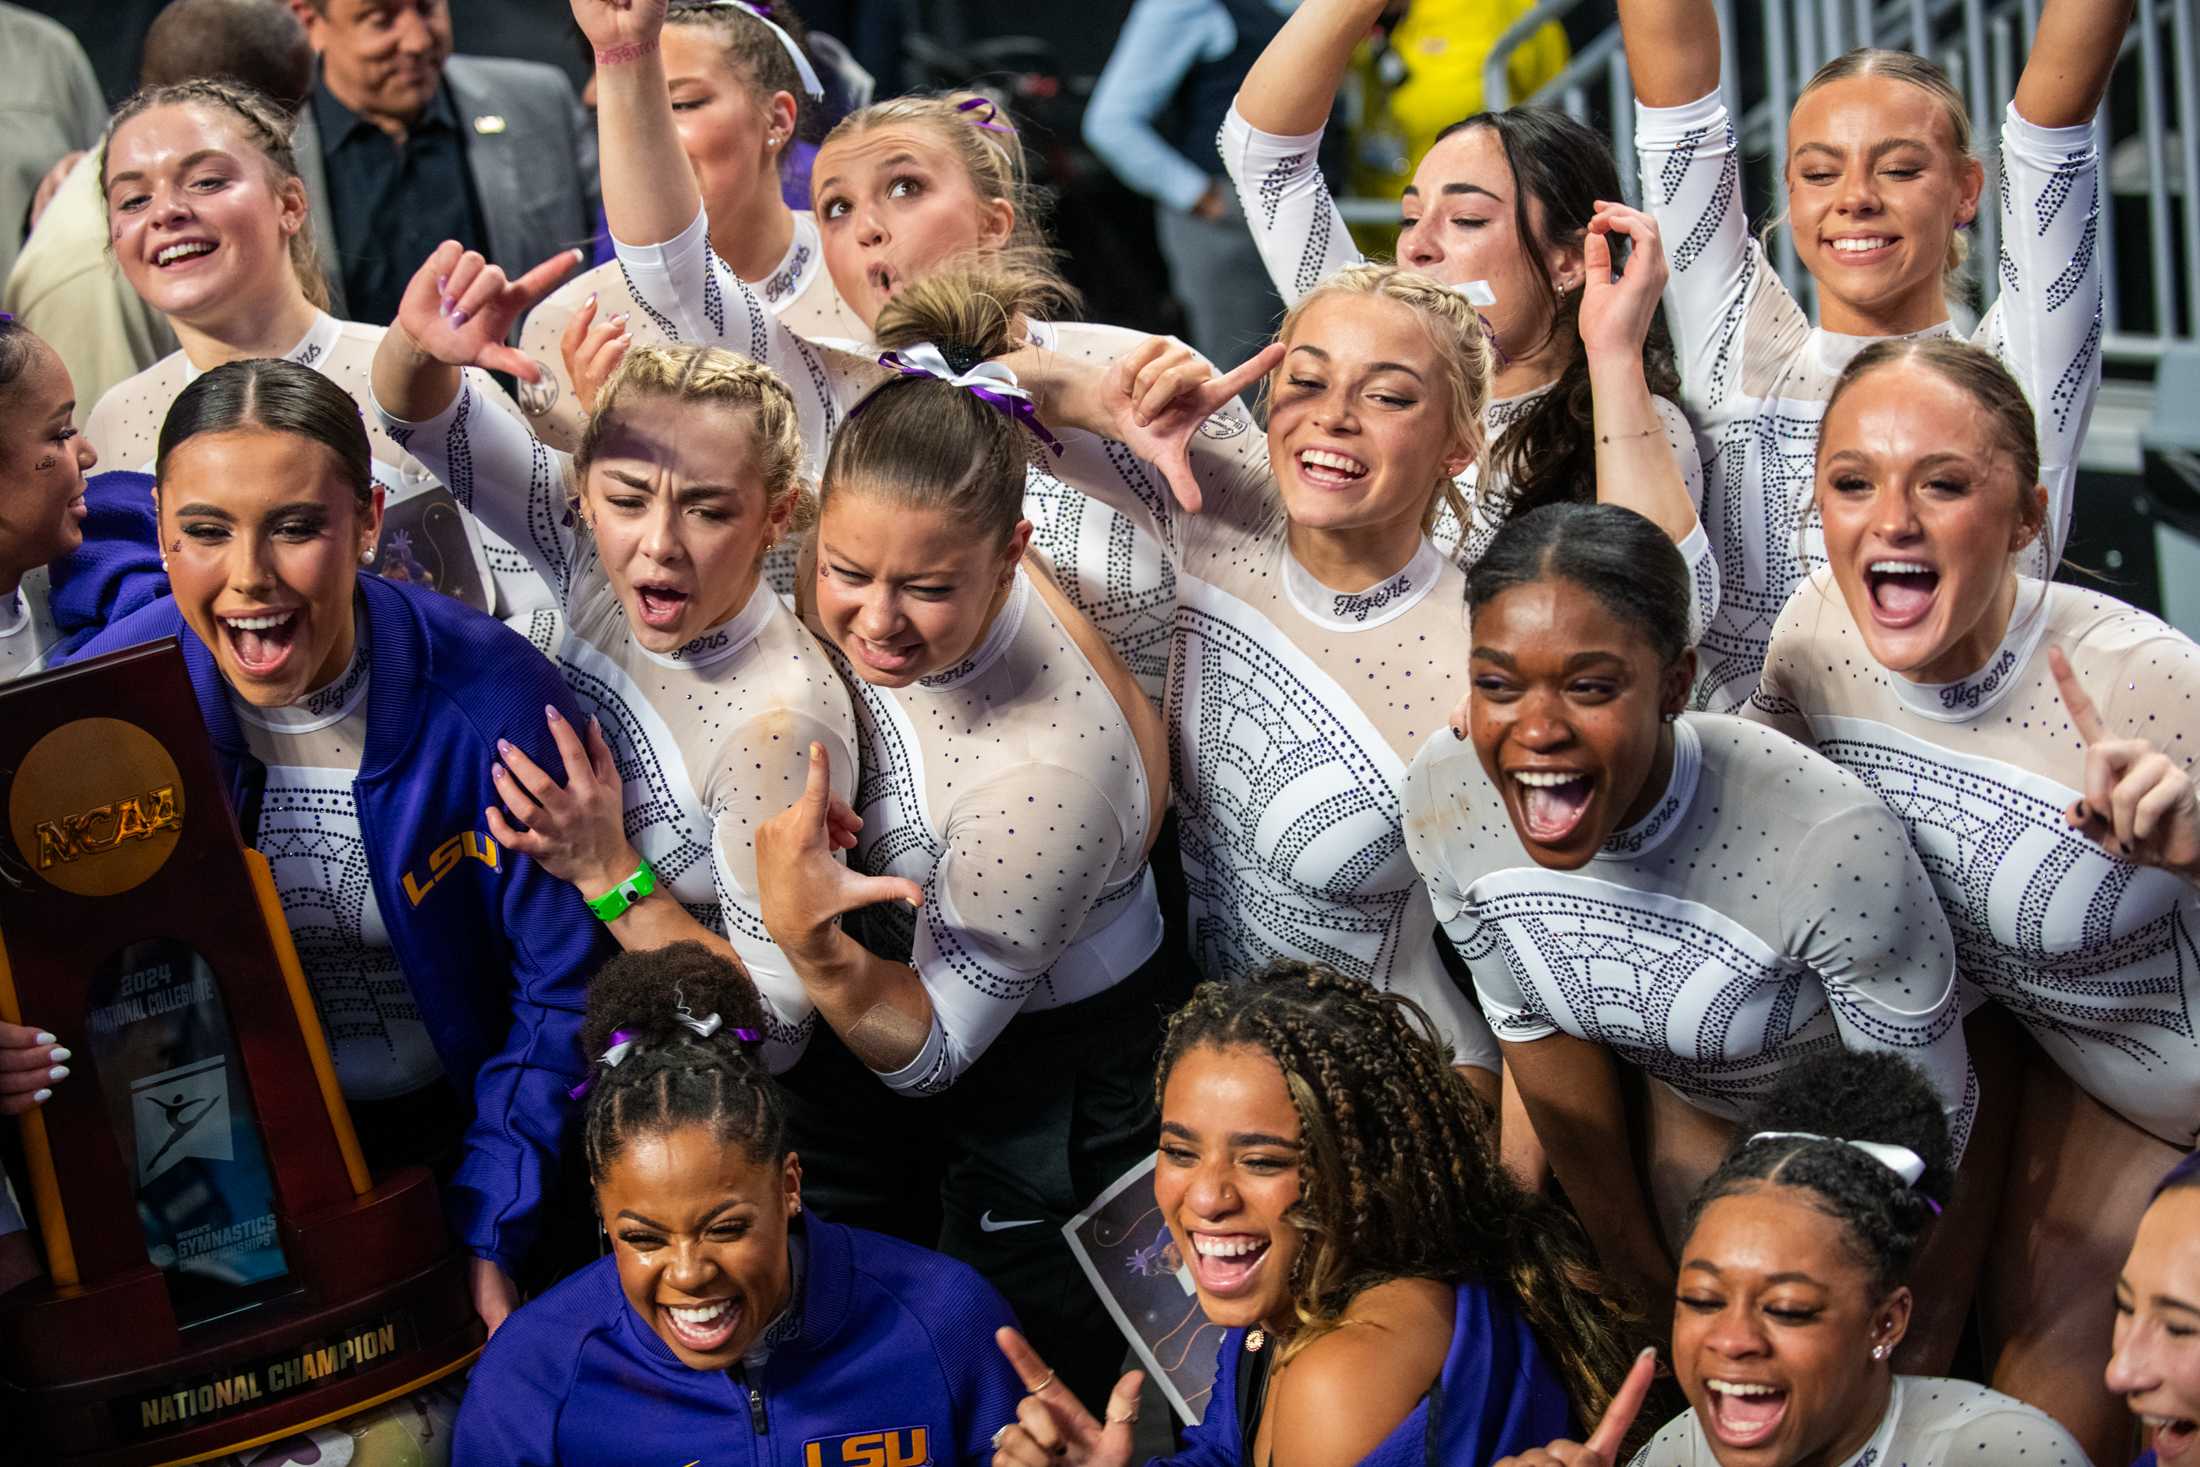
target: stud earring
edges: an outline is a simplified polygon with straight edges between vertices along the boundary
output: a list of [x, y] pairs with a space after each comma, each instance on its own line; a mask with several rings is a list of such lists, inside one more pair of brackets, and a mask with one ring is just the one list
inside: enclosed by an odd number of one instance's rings
[[1873, 1347], [1871, 1354], [1874, 1361], [1882, 1361], [1887, 1358], [1889, 1347], [1883, 1343]]
[[372, 564], [375, 558], [376, 552], [372, 546], [361, 549], [360, 558], [362, 564]]

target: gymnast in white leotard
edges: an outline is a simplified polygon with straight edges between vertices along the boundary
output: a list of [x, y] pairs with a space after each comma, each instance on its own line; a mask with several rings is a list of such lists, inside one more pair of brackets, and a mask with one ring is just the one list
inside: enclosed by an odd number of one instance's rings
[[[609, 45], [650, 48], [598, 68], [606, 208], [627, 283], [657, 330], [670, 339], [723, 346], [769, 364], [797, 396], [814, 475], [836, 426], [879, 378], [870, 356], [838, 354], [804, 339], [731, 270], [710, 243], [715, 228], [681, 146], [648, 22], [596, 0], [574, 0], [576, 19], [603, 32]], [[843, 120], [821, 145], [811, 177], [825, 268], [866, 335], [885, 302], [953, 256], [1045, 250], [1026, 191], [1024, 149], [1010, 122], [979, 98], [902, 97], [868, 107]], [[1159, 547], [1082, 488], [1089, 483], [1111, 490], [1146, 477], [1144, 467], [1118, 443], [1075, 432], [1064, 437], [1065, 451], [1034, 467], [1025, 502], [1037, 549], [1053, 566], [1059, 584], [1131, 667], [1151, 699], [1159, 701], [1167, 652], [1174, 575]], [[1133, 347], [1142, 337], [1115, 327], [1031, 319], [1024, 324], [1034, 342], [1098, 365]], [[783, 591], [793, 589], [793, 556], [775, 554], [766, 573]]]
[[[1498, 358], [1483, 419], [1488, 448], [1458, 481], [1469, 512], [1465, 525], [1447, 507], [1431, 535], [1468, 570], [1506, 517], [1543, 503], [1594, 497], [1591, 386], [1576, 319], [1584, 270], [1582, 251], [1591, 219], [1624, 196], [1607, 138], [1552, 108], [1523, 107], [1477, 114], [1447, 126], [1418, 165], [1403, 198], [1397, 262], [1455, 286], [1482, 281], [1490, 295], [1482, 309]], [[1333, 272], [1363, 260], [1315, 163], [1325, 128], [1355, 48], [1379, 19], [1384, 0], [1304, 0], [1248, 73], [1221, 132], [1218, 146], [1272, 280], [1288, 305]], [[1661, 332], [1645, 342], [1643, 365], [1654, 392], [1655, 421], [1695, 505], [1704, 498], [1699, 444], [1679, 406], [1670, 350]], [[1717, 566], [1701, 525], [1673, 527], [1694, 579], [1692, 637], [1699, 635], [1717, 601]]]
[[[1731, 1123], [1801, 1058], [1841, 1048], [1894, 1050], [1920, 1062], [1940, 1094], [1959, 1144], [1975, 1103], [1957, 1002], [1953, 942], [1932, 887], [1899, 822], [1863, 783], [1795, 741], [1733, 717], [1683, 712], [1695, 669], [1685, 638], [1686, 567], [1647, 521], [1615, 506], [1550, 505], [1507, 523], [1470, 576], [1470, 743], [1439, 729], [1407, 773], [1405, 840], [1439, 917], [1462, 954], [1539, 1137], [1608, 1269], [1654, 1303], [1671, 1292], [1686, 1200], [1732, 1142]], [[1629, 1104], [1622, 1067], [1647, 1072], [1648, 1091]]]
[[1816, 501], [1829, 563], [1797, 590], [1780, 617], [1753, 712], [1809, 741], [1872, 787], [1904, 821], [1949, 914], [1961, 977], [2020, 1025], [2021, 1083], [1984, 1097], [1980, 1118], [2013, 1127], [2011, 1172], [1980, 1293], [1985, 1344], [1996, 1386], [2049, 1410], [2109, 1461], [2126, 1448], [2129, 1420], [2101, 1383], [2115, 1270], [2153, 1182], [2200, 1130], [2200, 1002], [2193, 955], [2200, 932], [2200, 821], [2193, 810], [2194, 700], [2200, 696], [2200, 647], [2167, 624], [2107, 596], [2021, 574], [2031, 545], [2053, 527], [2034, 415], [2015, 377], [1988, 351], [1941, 337], [1880, 343], [1858, 355], [1834, 386], [1820, 437]]
[[[311, 248], [306, 196], [290, 147], [291, 120], [276, 104], [244, 87], [223, 81], [192, 81], [140, 94], [116, 113], [104, 144], [102, 173], [116, 263], [133, 288], [175, 326], [181, 349], [105, 392], [86, 420], [85, 432], [110, 468], [151, 472], [159, 429], [175, 397], [202, 373], [227, 361], [258, 357], [286, 358], [323, 374], [349, 394], [369, 420], [375, 475], [392, 510], [439, 487], [435, 478], [372, 423], [370, 367], [383, 326], [338, 320], [325, 312], [326, 284]], [[541, 644], [548, 633], [534, 618], [554, 606], [554, 596], [523, 555], [473, 518], [470, 485], [461, 471], [447, 487], [457, 503], [465, 544], [454, 553], [487, 566], [486, 608]], [[518, 409], [483, 375], [474, 385], [484, 407], [518, 417]]]
[[[508, 415], [486, 410], [460, 366], [530, 367], [501, 344], [526, 295], [478, 257], [448, 245], [420, 269], [376, 358], [376, 404], [385, 430], [441, 475], [463, 465], [484, 519], [524, 549], [559, 594], [564, 633], [554, 653], [568, 684], [598, 726], [584, 733], [553, 721], [571, 776], [562, 788], [516, 753], [497, 778], [516, 829], [492, 811], [492, 835], [541, 863], [593, 902], [647, 866], [655, 889], [607, 920], [612, 937], [635, 951], [691, 938], [732, 954], [765, 991], [799, 991], [791, 970], [766, 933], [758, 906], [753, 830], [803, 789], [810, 745], [823, 747], [837, 790], [854, 789], [856, 731], [845, 691], [823, 649], [760, 577], [765, 548], [784, 535], [800, 492], [801, 441], [791, 394], [760, 364], [707, 346], [642, 346], [629, 351], [586, 422], [576, 457], [549, 448]], [[765, 1056], [783, 1069], [801, 1053], [802, 1025], [775, 1025]]]
[[[781, 6], [767, 19], [741, 2], [669, 6], [660, 45], [681, 142], [711, 218], [720, 222], [711, 247], [796, 334], [809, 338], [866, 339], [869, 326], [846, 307], [826, 270], [816, 218], [808, 209], [791, 209], [782, 198], [781, 173], [814, 100], [794, 55], [806, 51], [803, 25], [792, 6]], [[577, 447], [590, 403], [566, 368], [559, 343], [575, 320], [638, 344], [672, 340], [628, 288], [617, 261], [609, 261], [570, 280], [526, 315], [519, 345], [545, 368], [546, 380], [518, 392], [538, 437], [568, 452]]]
[[[1166, 806], [1166, 752], [1159, 718], [1119, 659], [1024, 551], [1032, 528], [1021, 512], [1031, 434], [1003, 412], [1011, 380], [985, 361], [1014, 345], [1010, 324], [1048, 295], [1041, 279], [940, 273], [906, 287], [878, 318], [908, 373], [880, 386], [836, 434], [824, 474], [806, 604], [847, 678], [860, 731], [862, 780], [852, 803], [829, 802], [820, 776], [805, 801], [758, 832], [764, 920], [801, 982], [765, 993], [784, 1025], [820, 1018], [879, 1083], [831, 1081], [824, 1035], [790, 1078], [797, 1143], [808, 1157], [836, 1154], [825, 1121], [842, 1116], [873, 1147], [915, 1121], [915, 1150], [942, 1152], [940, 1244], [997, 1278], [1023, 1321], [1069, 1353], [1057, 1362], [1080, 1391], [1104, 1392], [1123, 1351], [1058, 1230], [1153, 1147], [1151, 1064], [1162, 1005], [1161, 913], [1146, 858]], [[835, 1165], [833, 1207], [888, 1206], [904, 1232], [925, 1209], [884, 1168]], [[1003, 1236], [995, 1221], [1043, 1223]]]
[[[1902, 51], [1854, 50], [1830, 62], [1805, 86], [1787, 123], [1785, 173], [1789, 224], [1798, 256], [1816, 282], [1820, 306], [1815, 325], [1772, 269], [1745, 216], [1736, 133], [1718, 91], [1721, 41], [1712, 0], [1623, 0], [1620, 13], [1637, 104], [1636, 137], [1645, 204], [1663, 226], [1673, 254], [1667, 313], [1679, 348], [1683, 403], [1708, 441], [1703, 515], [1721, 571], [1721, 607], [1703, 641], [1699, 706], [1731, 713], [1754, 693], [1776, 615], [1824, 554], [1807, 512], [1818, 426], [1831, 384], [1854, 354], [1874, 338], [1952, 331], [1946, 277], [1963, 259], [1961, 230], [1976, 218], [1985, 174], [1969, 150], [1972, 124], [1959, 93], [1936, 63]], [[2131, 7], [2127, 0], [2049, 0], [2000, 133], [1998, 298], [1972, 337], [2004, 360], [2034, 401], [2051, 505], [2046, 532], [2027, 554], [2029, 574], [2051, 574], [2068, 532], [2077, 455], [2100, 379], [2101, 264], [2096, 247], [2100, 165], [2091, 130]]]

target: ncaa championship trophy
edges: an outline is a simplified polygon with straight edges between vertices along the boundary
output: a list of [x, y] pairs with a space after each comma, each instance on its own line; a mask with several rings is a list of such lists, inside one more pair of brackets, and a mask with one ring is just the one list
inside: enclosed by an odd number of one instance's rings
[[369, 1177], [265, 859], [243, 845], [177, 644], [167, 639], [12, 683], [0, 699], [0, 1019], [39, 1024], [71, 1050], [72, 1081], [21, 1120], [27, 1213], [34, 1216], [49, 1276], [0, 1296], [0, 1428], [23, 1452], [10, 1460], [137, 1467], [238, 1451], [407, 1393], [466, 1365], [482, 1341], [466, 1285], [466, 1259], [450, 1243], [433, 1178], [419, 1167]]

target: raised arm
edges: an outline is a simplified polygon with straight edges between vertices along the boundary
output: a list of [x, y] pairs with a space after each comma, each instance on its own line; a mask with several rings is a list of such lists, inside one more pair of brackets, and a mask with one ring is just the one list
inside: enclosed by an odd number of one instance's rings
[[571, 0], [572, 15], [595, 50], [600, 164], [607, 221], [613, 238], [632, 245], [657, 245], [675, 238], [688, 226], [702, 206], [701, 196], [678, 136], [660, 46], [667, 0]]
[[371, 374], [375, 407], [386, 433], [466, 502], [483, 523], [518, 550], [563, 600], [573, 565], [573, 536], [566, 515], [567, 463], [564, 456], [533, 437], [517, 416], [494, 405], [495, 389], [477, 370], [469, 382], [465, 369], [518, 370], [539, 378], [540, 367], [503, 344], [512, 323], [578, 261], [577, 252], [566, 252], [513, 283], [479, 257], [448, 241], [416, 271], [400, 304], [399, 317], [378, 343]]
[[1722, 42], [1713, 0], [1619, 0], [1619, 14], [1628, 67], [1638, 101], [1650, 107], [1674, 107], [1702, 98], [1719, 87]]
[[1255, 129], [1272, 134], [1304, 136], [1324, 128], [1356, 46], [1368, 35], [1385, 9], [1386, 0], [1303, 0], [1247, 73], [1235, 102], [1236, 111]]
[[[1648, 517], [1678, 545], [1698, 531], [1698, 512], [1666, 435], [1644, 372], [1644, 345], [1669, 273], [1656, 221], [1648, 213], [1605, 201], [1589, 223], [1584, 241], [1584, 282], [1578, 322], [1592, 386], [1597, 498]], [[1612, 240], [1615, 236], [1626, 238], [1632, 245], [1621, 276], [1612, 274]]]
[[2132, 0], [2045, 0], [2038, 28], [2012, 102], [2019, 115], [2038, 128], [2090, 124], [2102, 100], [2133, 10]]

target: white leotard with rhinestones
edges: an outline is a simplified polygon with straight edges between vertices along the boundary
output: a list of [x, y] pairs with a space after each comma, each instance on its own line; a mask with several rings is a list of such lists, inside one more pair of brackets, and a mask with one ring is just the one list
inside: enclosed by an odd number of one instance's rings
[[0, 685], [42, 670], [51, 648], [61, 637], [53, 620], [49, 605], [50, 584], [47, 568], [40, 565], [25, 573], [14, 592], [0, 598]]
[[[384, 434], [374, 417], [371, 378], [373, 357], [386, 329], [317, 313], [314, 325], [284, 359], [315, 369], [353, 397], [366, 417], [376, 479], [384, 489], [388, 505], [434, 488], [439, 478]], [[109, 390], [94, 408], [84, 431], [105, 464], [151, 473], [154, 466], [160, 428], [175, 398], [200, 374], [180, 350]], [[449, 465], [449, 477], [441, 480], [468, 517], [468, 535], [479, 542], [491, 576], [495, 614], [541, 645], [533, 623], [534, 615], [554, 609], [555, 596], [520, 551], [473, 516], [474, 490], [468, 465], [461, 461]], [[485, 373], [468, 370], [480, 398], [516, 420], [520, 412]]]
[[[1070, 431], [1057, 431], [1066, 448], [1058, 458], [1034, 443], [1036, 461], [1027, 486], [1025, 512], [1034, 525], [1031, 545], [1050, 563], [1064, 592], [1124, 660], [1149, 696], [1158, 702], [1166, 660], [1174, 575], [1161, 549], [1084, 490], [1090, 480], [1113, 487], [1138, 470], [1137, 460], [1120, 443]], [[772, 367], [795, 393], [813, 477], [823, 463], [831, 432], [887, 372], [872, 358], [803, 339], [708, 248], [706, 217], [701, 213], [683, 234], [659, 247], [618, 246], [630, 292], [665, 339], [723, 346]], [[1138, 333], [1089, 323], [1027, 323], [1032, 343], [1087, 362], [1108, 362], [1147, 338]], [[792, 592], [792, 554], [768, 562], [767, 573], [784, 595]]]
[[926, 1095], [946, 1089], [1019, 1013], [1063, 1007], [1104, 992], [1139, 969], [1159, 948], [1162, 918], [1147, 861], [1154, 795], [1135, 733], [1112, 690], [1021, 568], [980, 645], [958, 665], [896, 690], [866, 684], [842, 663], [861, 733], [863, 774], [854, 806], [864, 822], [850, 862], [870, 874], [906, 877], [924, 889], [922, 909], [882, 904], [850, 918], [850, 928], [875, 954], [912, 963], [932, 1003], [932, 1025], [921, 1052], [906, 1067], [880, 1078], [898, 1092]]
[[[2089, 1458], [2064, 1428], [2037, 1408], [1974, 1383], [1944, 1378], [1896, 1376], [1887, 1411], [1867, 1444], [1832, 1467], [2036, 1467], [2089, 1467]], [[1719, 1461], [1693, 1409], [1669, 1422], [1632, 1460], [1628, 1467], [1718, 1467]]]
[[2147, 738], [2190, 772], [2200, 751], [2200, 646], [2151, 615], [2094, 592], [2020, 579], [2013, 624], [1980, 673], [1950, 685], [1914, 684], [1875, 663], [1827, 571], [1819, 571], [1799, 589], [1778, 621], [1753, 714], [1804, 739], [1867, 783], [1905, 823], [1951, 921], [1961, 977], [2011, 1010], [2080, 1087], [2136, 1124], [2183, 1149], [2200, 1137], [2200, 889], [2176, 875], [2118, 860], [2067, 826], [2063, 813], [2081, 794], [2085, 751], [2061, 701], [2045, 651], [2060, 646], [2112, 732]]
[[1467, 665], [1463, 572], [1429, 540], [1395, 576], [1353, 595], [1326, 590], [1289, 554], [1285, 513], [1269, 475], [1266, 440], [1235, 402], [1209, 420], [1193, 441], [1192, 462], [1205, 499], [1202, 514], [1184, 514], [1156, 472], [1128, 475], [1109, 501], [1120, 513], [1142, 520], [1175, 561], [1178, 597], [1165, 712], [1189, 897], [1190, 945], [1203, 975], [1220, 980], [1283, 958], [1318, 962], [1411, 997], [1427, 1010], [1458, 1062], [1495, 1070], [1497, 1049], [1479, 1008], [1444, 971], [1429, 899], [1404, 848], [1403, 789], [1407, 764], [1431, 733], [1443, 728]]
[[1561, 1033], [1607, 1046], [1705, 1109], [1733, 1120], [1795, 1060], [1836, 1047], [1894, 1050], [1919, 1063], [1945, 1099], [1960, 1148], [1975, 1102], [1958, 1011], [1953, 942], [1934, 891], [1900, 824], [1864, 784], [1797, 742], [1737, 718], [1689, 713], [1674, 723], [1674, 766], [1664, 795], [1641, 821], [1615, 833], [1584, 868], [1547, 870], [1531, 858], [1473, 747], [1440, 729], [1420, 751], [1407, 776], [1406, 840], [1441, 922], [1472, 970], [1482, 1007], [1500, 1041], [1526, 1042]]
[[761, 918], [754, 854], [754, 827], [795, 803], [806, 785], [810, 743], [826, 748], [838, 793], [854, 789], [856, 733], [847, 695], [824, 650], [771, 590], [762, 583], [732, 617], [665, 655], [641, 646], [590, 536], [575, 524], [569, 500], [570, 460], [537, 440], [512, 415], [483, 410], [470, 380], [440, 416], [409, 424], [382, 414], [384, 429], [438, 472], [461, 456], [471, 462], [479, 514], [525, 552], [559, 595], [566, 632], [555, 652], [563, 675], [584, 709], [596, 715], [621, 770], [627, 840], [650, 862], [664, 888], [703, 925], [726, 936], [774, 1012], [798, 1015], [769, 1035], [767, 1063], [790, 1066], [806, 1040], [801, 982], [769, 936]]
[[290, 706], [259, 709], [230, 694], [247, 748], [267, 769], [254, 845], [270, 863], [298, 957], [324, 1027], [341, 1088], [353, 1100], [387, 1099], [413, 1092], [443, 1074], [442, 1065], [394, 950], [370, 878], [370, 858], [353, 794], [366, 738], [369, 659], [362, 619], [351, 663], [337, 680]]
[[[1715, 711], [1733, 712], [1755, 692], [1774, 621], [1800, 581], [1824, 560], [1822, 537], [1810, 507], [1820, 420], [1832, 386], [1849, 361], [1874, 340], [1816, 329], [1768, 263], [1744, 216], [1735, 136], [1717, 94], [1679, 108], [1637, 107], [1637, 142], [1646, 208], [1657, 218], [1672, 264], [1664, 303], [1680, 359], [1684, 404], [1709, 441], [1703, 518], [1720, 566], [1722, 602], [1702, 645], [1698, 700]], [[2055, 129], [2034, 127], [2010, 108], [2001, 130], [1999, 295], [1971, 339], [1999, 356], [2031, 398], [2038, 424], [2042, 483], [2049, 489], [2048, 536], [2027, 562], [2028, 573], [2045, 575], [2059, 560], [2069, 527], [2077, 457], [2100, 380], [2101, 279], [2096, 247], [2099, 166], [2090, 126]]]

